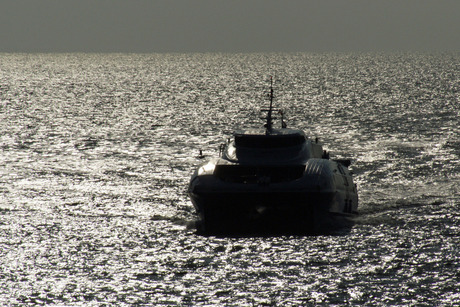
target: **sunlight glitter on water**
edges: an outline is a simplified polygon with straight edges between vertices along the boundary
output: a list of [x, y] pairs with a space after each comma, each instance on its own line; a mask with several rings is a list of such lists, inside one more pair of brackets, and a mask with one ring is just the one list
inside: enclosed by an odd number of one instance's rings
[[[218, 54], [174, 55], [106, 55], [102, 54], [36, 55], [2, 54], [0, 76], [0, 265], [0, 304], [113, 305], [149, 304], [170, 305], [294, 305], [320, 304], [411, 305], [458, 305], [460, 226], [459, 205], [460, 167], [458, 107], [459, 80], [458, 55], [343, 55], [275, 54], [231, 55]], [[351, 232], [331, 236], [230, 238], [197, 236], [192, 226], [196, 216], [186, 193], [187, 185], [194, 168], [203, 161], [196, 158], [200, 149], [208, 156], [218, 155], [218, 146], [237, 128], [259, 126], [258, 111], [264, 104], [267, 71], [274, 75], [277, 99], [285, 110], [289, 126], [304, 129], [314, 137], [318, 136], [333, 157], [351, 158], [360, 197], [360, 214]]]

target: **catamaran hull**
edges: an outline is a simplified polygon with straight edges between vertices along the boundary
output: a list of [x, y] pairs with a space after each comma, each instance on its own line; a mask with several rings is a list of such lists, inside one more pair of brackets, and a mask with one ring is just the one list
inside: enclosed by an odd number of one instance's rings
[[306, 233], [327, 232], [344, 226], [349, 226], [351, 213], [344, 212], [340, 203], [340, 191], [318, 192], [307, 191], [287, 192], [255, 191], [244, 191], [236, 192], [212, 192], [190, 193], [191, 200], [200, 218], [199, 225], [199, 231], [206, 233], [247, 232], [271, 233], [273, 232]]
[[189, 194], [192, 202], [201, 220], [200, 230], [207, 233], [234, 231], [267, 233], [272, 232], [327, 232], [332, 228], [339, 228], [344, 225], [341, 220], [346, 220], [357, 213], [358, 199], [356, 188], [352, 181], [350, 172], [337, 162], [324, 159], [309, 159], [305, 165], [283, 166], [266, 166], [222, 165], [219, 161], [215, 160], [198, 170], [192, 177], [189, 188]]

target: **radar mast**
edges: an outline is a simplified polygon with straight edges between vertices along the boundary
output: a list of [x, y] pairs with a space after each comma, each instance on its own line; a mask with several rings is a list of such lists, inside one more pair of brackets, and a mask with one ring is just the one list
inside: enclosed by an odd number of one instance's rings
[[264, 110], [268, 112], [267, 115], [266, 119], [267, 121], [265, 126], [267, 130], [267, 134], [269, 134], [272, 130], [273, 121], [272, 120], [273, 102], [274, 95], [273, 84], [273, 79], [271, 75], [270, 78], [270, 92], [268, 96], [269, 96], [270, 101], [270, 105], [268, 110]]

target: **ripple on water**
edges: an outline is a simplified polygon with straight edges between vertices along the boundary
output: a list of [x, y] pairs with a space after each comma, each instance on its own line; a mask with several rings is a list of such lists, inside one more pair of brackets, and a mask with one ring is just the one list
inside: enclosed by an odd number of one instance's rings
[[[154, 54], [148, 55], [98, 54], [60, 54], [38, 55], [1, 54], [2, 70], [0, 88], [0, 302], [4, 304], [113, 305], [153, 304], [172, 305], [359, 305], [458, 305], [460, 233], [458, 87], [458, 55], [300, 54]], [[208, 157], [217, 154], [219, 145], [238, 127], [259, 125], [258, 114], [267, 86], [266, 74], [274, 75], [278, 103], [285, 111], [289, 126], [301, 128], [323, 141], [333, 157], [351, 158], [360, 197], [360, 215], [350, 233], [311, 236], [233, 237], [201, 237], [189, 226], [196, 217], [185, 192], [192, 170], [203, 161], [195, 158], [201, 148]]]

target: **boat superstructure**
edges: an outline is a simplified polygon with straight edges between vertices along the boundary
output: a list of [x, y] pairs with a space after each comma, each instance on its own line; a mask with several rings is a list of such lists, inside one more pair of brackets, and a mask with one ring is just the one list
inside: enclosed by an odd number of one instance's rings
[[234, 131], [234, 138], [222, 146], [220, 157], [213, 158], [197, 168], [191, 179], [188, 192], [200, 218], [200, 230], [206, 233], [217, 233], [229, 230], [267, 232], [283, 230], [290, 231], [315, 231], [329, 222], [333, 216], [345, 217], [357, 214], [358, 200], [356, 186], [353, 182], [348, 160], [331, 160], [317, 138], [311, 139], [301, 130], [287, 128], [282, 118], [280, 128], [274, 128], [272, 113], [281, 111], [273, 109], [273, 83], [270, 87], [270, 107], [262, 111], [266, 113], [264, 128]]

